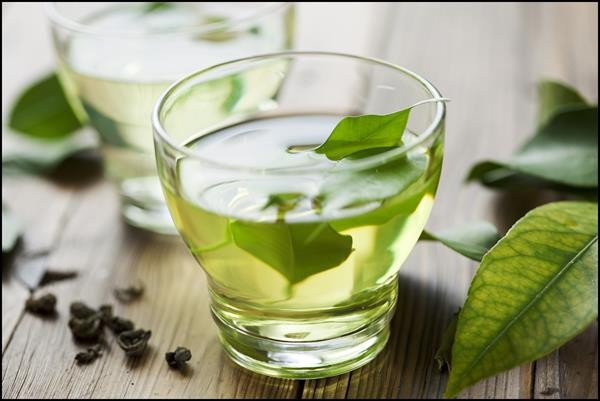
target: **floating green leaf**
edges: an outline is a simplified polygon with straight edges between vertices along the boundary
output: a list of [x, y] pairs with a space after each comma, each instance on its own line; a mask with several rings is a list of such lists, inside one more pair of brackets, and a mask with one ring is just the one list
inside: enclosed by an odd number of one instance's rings
[[63, 138], [83, 126], [72, 109], [55, 73], [48, 76], [35, 83], [24, 91], [19, 97], [12, 109], [9, 121], [9, 127], [20, 133], [44, 139], [50, 139]]
[[534, 209], [515, 224], [510, 230], [485, 256], [472, 282], [465, 305], [460, 313], [452, 354], [452, 367], [446, 391], [446, 397], [453, 397], [466, 387], [482, 379], [543, 356], [560, 346], [580, 332], [597, 318], [598, 298], [598, 255], [597, 204], [585, 202], [556, 202]]
[[2, 205], [2, 253], [7, 253], [11, 251], [16, 244], [21, 234], [21, 227], [19, 222], [8, 209], [3, 203]]
[[425, 231], [421, 233], [420, 240], [428, 240], [439, 241], [453, 250], [473, 260], [480, 261], [489, 250], [501, 237], [493, 224], [487, 222], [479, 221], [466, 224], [435, 234]]
[[98, 132], [104, 143], [109, 144], [115, 147], [133, 147], [123, 138], [115, 121], [98, 110], [89, 103], [85, 102], [82, 102], [83, 107], [88, 117], [91, 124], [96, 130]]
[[339, 160], [349, 157], [359, 158], [383, 152], [403, 145], [402, 137], [406, 128], [411, 110], [415, 107], [432, 102], [449, 101], [445, 98], [433, 98], [421, 101], [405, 109], [386, 115], [365, 115], [344, 117], [336, 126], [325, 142], [315, 149], [315, 153], [324, 154], [330, 160]]
[[409, 108], [386, 115], [370, 115], [352, 116], [344, 117], [336, 126], [326, 141], [315, 150], [316, 153], [324, 154], [331, 160], [340, 160], [358, 152], [363, 152], [370, 149], [388, 149], [391, 147], [402, 145], [402, 139], [408, 120], [411, 108]]
[[467, 180], [494, 181], [504, 178], [513, 171], [539, 178], [559, 184], [579, 188], [592, 188], [597, 187], [598, 167], [598, 111], [597, 106], [575, 106], [558, 112], [545, 124], [539, 128], [535, 136], [528, 142], [507, 162], [484, 161], [475, 165], [468, 174]]
[[539, 104], [538, 117], [538, 124], [541, 125], [546, 122], [555, 114], [565, 108], [573, 106], [587, 105], [585, 100], [575, 89], [562, 83], [550, 80], [540, 81], [538, 88], [538, 100]]
[[268, 223], [259, 223], [239, 221], [235, 221], [230, 224], [231, 232], [236, 245], [272, 267], [284, 276], [292, 284], [298, 283], [310, 276], [337, 266], [349, 257], [352, 250], [352, 237], [339, 234], [326, 223], [302, 224]]

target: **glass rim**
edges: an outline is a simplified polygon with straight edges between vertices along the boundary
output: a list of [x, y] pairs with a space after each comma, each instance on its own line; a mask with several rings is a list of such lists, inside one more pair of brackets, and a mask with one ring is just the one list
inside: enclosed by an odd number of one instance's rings
[[78, 22], [64, 15], [57, 8], [57, 2], [44, 2], [46, 14], [52, 23], [68, 30], [82, 34], [102, 36], [106, 35], [111, 36], [136, 38], [150, 36], [163, 36], [183, 34], [209, 34], [220, 30], [227, 29], [259, 19], [273, 12], [289, 8], [295, 2], [270, 2], [273, 4], [263, 4], [250, 14], [240, 18], [236, 18], [221, 22], [214, 22], [206, 24], [188, 26], [181, 28], [176, 27], [172, 29], [146, 32], [128, 32], [99, 28], [95, 28], [87, 24]]
[[418, 136], [417, 140], [409, 144], [374, 155], [362, 158], [343, 165], [335, 165], [336, 171], [347, 171], [360, 170], [376, 166], [404, 155], [411, 150], [440, 135], [442, 130], [438, 129], [445, 117], [447, 99], [443, 97], [434, 85], [424, 78], [404, 67], [375, 58], [344, 53], [319, 51], [288, 51], [250, 56], [229, 61], [195, 71], [176, 81], [159, 96], [155, 103], [151, 116], [151, 120], [155, 138], [183, 155], [193, 158], [212, 167], [224, 170], [243, 170], [247, 172], [292, 174], [322, 170], [322, 167], [313, 167], [299, 166], [264, 168], [224, 163], [207, 158], [191, 149], [176, 143], [162, 124], [160, 118], [160, 112], [167, 99], [174, 95], [179, 88], [200, 76], [217, 69], [259, 60], [301, 56], [326, 56], [339, 57], [371, 63], [389, 68], [412, 78], [418, 82], [432, 95], [432, 99], [440, 99], [436, 103], [435, 115], [432, 121]]

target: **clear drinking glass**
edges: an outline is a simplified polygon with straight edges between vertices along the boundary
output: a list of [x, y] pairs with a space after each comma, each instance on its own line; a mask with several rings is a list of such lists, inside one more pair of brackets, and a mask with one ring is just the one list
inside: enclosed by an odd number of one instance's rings
[[[177, 233], [165, 205], [154, 163], [150, 115], [157, 97], [178, 78], [198, 68], [250, 55], [286, 50], [290, 48], [293, 34], [293, 5], [289, 3], [233, 3], [219, 2], [197, 3], [110, 2], [98, 3], [46, 3], [58, 59], [58, 73], [70, 101], [82, 120], [88, 120], [101, 136], [105, 171], [119, 186], [122, 203], [122, 213], [126, 221], [135, 226], [161, 233]], [[212, 107], [197, 111], [196, 119], [217, 119], [228, 114], [227, 110]], [[241, 89], [232, 81], [227, 95], [232, 103]]]
[[[224, 349], [236, 363], [258, 373], [287, 378], [316, 378], [340, 374], [365, 364], [384, 348], [389, 335], [389, 324], [396, 303], [398, 270], [417, 241], [430, 212], [441, 172], [445, 108], [443, 101], [425, 103], [413, 109], [398, 146], [371, 156], [333, 161], [311, 150], [325, 141], [342, 116], [392, 113], [426, 99], [438, 99], [442, 96], [428, 81], [406, 69], [373, 59], [341, 54], [312, 52], [289, 52], [245, 58], [204, 69], [179, 80], [160, 97], [152, 115], [157, 165], [167, 203], [176, 226], [191, 252], [206, 273], [211, 297], [211, 308]], [[196, 118], [204, 109], [217, 107], [214, 101], [227, 102], [227, 88], [233, 81], [240, 81], [240, 94], [228, 112], [210, 120]]]

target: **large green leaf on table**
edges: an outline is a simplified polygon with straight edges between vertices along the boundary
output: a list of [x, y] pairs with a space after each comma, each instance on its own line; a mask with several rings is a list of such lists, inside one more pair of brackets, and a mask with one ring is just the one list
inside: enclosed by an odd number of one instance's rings
[[419, 240], [430, 240], [440, 242], [457, 252], [473, 260], [480, 261], [483, 257], [497, 242], [501, 238], [495, 226], [489, 222], [477, 221], [449, 229], [436, 234], [431, 233], [427, 231], [423, 231]]
[[231, 231], [235, 244], [270, 266], [286, 277], [291, 284], [297, 283], [310, 276], [337, 266], [349, 257], [352, 250], [352, 237], [339, 234], [326, 223], [295, 224], [275, 223], [261, 223], [238, 221], [233, 221], [230, 226]]
[[27, 88], [21, 95], [14, 105], [10, 114], [9, 123], [10, 127], [20, 133], [46, 139], [63, 138], [83, 126], [72, 109], [55, 73], [53, 73]]
[[2, 253], [7, 253], [11, 251], [14, 247], [16, 245], [17, 241], [21, 234], [21, 227], [19, 222], [3, 203], [2, 206]]
[[97, 147], [97, 140], [91, 131], [81, 131], [74, 135], [52, 140], [46, 139], [38, 139], [30, 137], [23, 137], [15, 135], [11, 136], [12, 142], [3, 148], [2, 153], [2, 173], [7, 174], [30, 173], [47, 173], [51, 172], [63, 162], [67, 158], [95, 148]]
[[579, 188], [593, 188], [598, 186], [598, 111], [597, 106], [574, 106], [574, 108], [564, 109], [555, 114], [550, 120], [539, 128], [535, 136], [529, 141], [507, 162], [486, 161], [476, 164], [470, 171], [467, 177], [467, 181], [478, 180], [483, 182], [504, 179], [513, 171], [561, 185]]
[[597, 318], [598, 302], [598, 255], [597, 204], [585, 202], [556, 202], [539, 207], [531, 211], [515, 224], [509, 231], [484, 257], [471, 284], [466, 302], [459, 316], [452, 354], [452, 367], [446, 391], [448, 397], [455, 396], [464, 388], [482, 379], [541, 357], [554, 350], [583, 330]]
[[541, 125], [548, 121], [552, 116], [561, 110], [573, 106], [587, 105], [585, 100], [574, 88], [559, 82], [548, 80], [540, 82], [538, 86], [538, 124]]

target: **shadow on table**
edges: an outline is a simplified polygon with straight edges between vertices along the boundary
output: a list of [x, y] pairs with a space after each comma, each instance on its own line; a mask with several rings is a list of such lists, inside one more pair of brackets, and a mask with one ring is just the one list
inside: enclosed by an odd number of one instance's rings
[[[442, 396], [447, 378], [446, 372], [439, 372], [434, 360], [434, 355], [441, 341], [442, 335], [452, 315], [461, 304], [461, 299], [446, 285], [452, 285], [452, 280], [444, 280], [444, 276], [440, 269], [446, 269], [450, 266], [417, 264], [413, 258], [410, 266], [406, 266], [406, 270], [400, 272], [398, 301], [394, 317], [391, 323], [391, 332], [389, 341], [386, 347], [376, 359], [358, 370], [351, 372], [350, 384], [351, 397], [386, 398], [436, 398]], [[433, 248], [429, 246], [425, 249], [421, 248], [418, 252], [424, 254]], [[468, 269], [468, 267], [460, 265], [453, 268]], [[444, 260], [438, 257], [432, 260]], [[424, 269], [419, 273], [417, 269]]]

